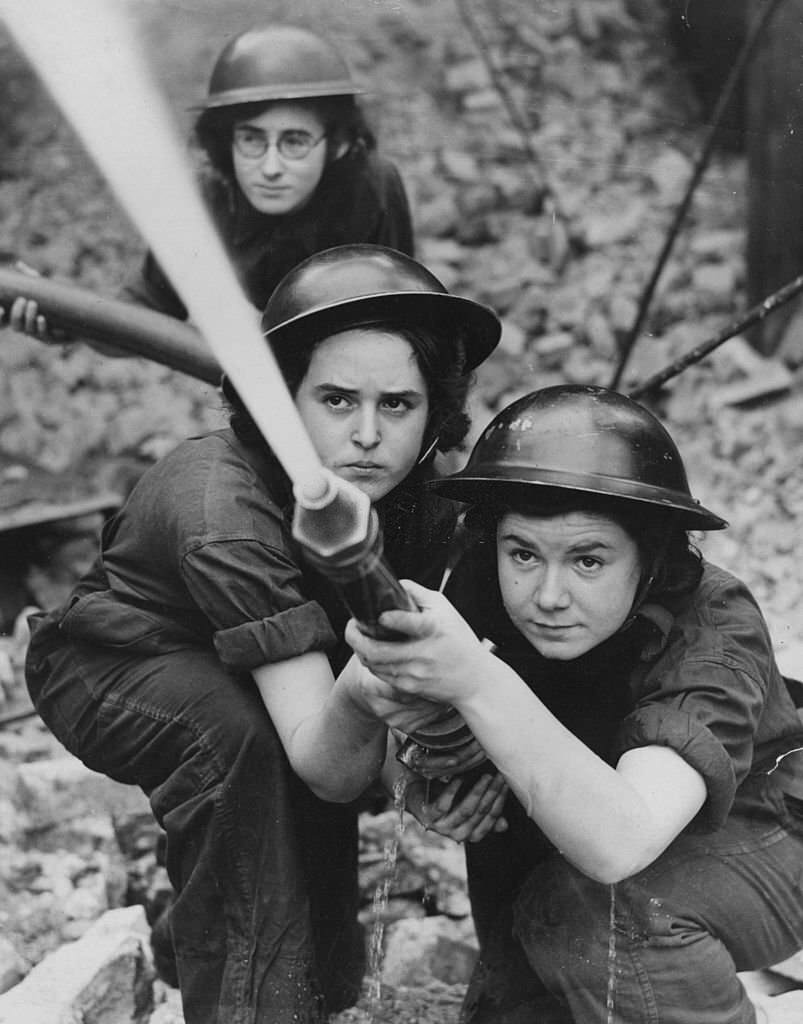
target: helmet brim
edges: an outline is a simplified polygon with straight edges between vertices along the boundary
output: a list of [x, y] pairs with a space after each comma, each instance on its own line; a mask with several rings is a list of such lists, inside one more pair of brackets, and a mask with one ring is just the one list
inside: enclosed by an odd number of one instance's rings
[[496, 315], [490, 308], [472, 300], [447, 293], [416, 291], [393, 291], [354, 297], [308, 310], [267, 329], [263, 321], [263, 333], [273, 346], [301, 343], [357, 327], [396, 323], [406, 327], [422, 327], [447, 340], [458, 335], [465, 345], [466, 370], [475, 368], [496, 348], [501, 335], [501, 325]]
[[188, 108], [191, 110], [200, 111], [251, 103], [310, 99], [330, 97], [364, 95], [367, 90], [347, 79], [304, 84], [262, 85], [229, 90], [215, 94]]
[[503, 467], [474, 465], [469, 473], [460, 472], [451, 476], [426, 481], [426, 486], [440, 495], [468, 504], [479, 504], [492, 499], [503, 502], [524, 503], [534, 500], [533, 488], [539, 488], [543, 491], [587, 493], [594, 496], [640, 503], [670, 513], [675, 524], [689, 530], [719, 530], [728, 527], [728, 522], [704, 507], [694, 499], [682, 493], [622, 478], [599, 475], [585, 475], [550, 469], [507, 465]]

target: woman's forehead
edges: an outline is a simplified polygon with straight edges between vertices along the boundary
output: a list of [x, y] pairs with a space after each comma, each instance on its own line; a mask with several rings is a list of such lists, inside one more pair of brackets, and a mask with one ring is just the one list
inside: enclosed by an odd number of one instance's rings
[[237, 119], [236, 126], [247, 125], [259, 128], [263, 130], [294, 128], [313, 129], [321, 129], [323, 125], [323, 118], [321, 113], [315, 105], [309, 101], [289, 100], [271, 102], [250, 114]]
[[536, 538], [543, 535], [594, 536], [607, 539], [627, 537], [626, 531], [614, 518], [602, 512], [592, 509], [574, 509], [558, 511], [510, 510], [504, 513], [499, 521], [498, 532], [500, 536], [512, 533], [529, 536]]
[[375, 327], [360, 327], [346, 330], [325, 338], [314, 348], [307, 373], [312, 376], [333, 375], [345, 383], [356, 385], [362, 380], [377, 379], [394, 382], [407, 388], [417, 388], [423, 386], [423, 377], [412, 346], [406, 338], [390, 329]]

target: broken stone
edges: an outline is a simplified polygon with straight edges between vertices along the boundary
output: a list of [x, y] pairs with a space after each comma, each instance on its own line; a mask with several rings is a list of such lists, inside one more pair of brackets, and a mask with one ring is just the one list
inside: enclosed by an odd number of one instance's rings
[[683, 193], [690, 179], [692, 171], [692, 165], [685, 155], [676, 149], [669, 147], [648, 166], [648, 172], [650, 179], [662, 197], [672, 201], [678, 199]]
[[793, 382], [793, 374], [781, 363], [774, 360], [765, 360], [760, 371], [753, 374], [747, 380], [719, 389], [712, 396], [712, 406], [716, 408], [724, 406], [745, 406], [774, 397], [789, 390]]
[[525, 331], [510, 320], [506, 318], [502, 320], [502, 333], [499, 345], [500, 350], [509, 356], [519, 358], [523, 353], [527, 344], [527, 335]]
[[454, 63], [448, 67], [445, 74], [445, 83], [448, 90], [453, 93], [466, 93], [485, 90], [489, 85], [488, 72], [482, 60], [477, 58]]
[[147, 798], [137, 787], [124, 785], [91, 770], [75, 757], [67, 755], [53, 759], [19, 765], [19, 805], [30, 815], [34, 827], [41, 830], [82, 817], [96, 818], [105, 813], [109, 819], [139, 813], [148, 808]]
[[477, 958], [478, 950], [473, 926], [470, 921], [455, 922], [444, 916], [434, 916], [419, 920], [402, 920], [390, 926], [386, 933], [386, 942], [382, 970], [382, 982], [395, 986], [425, 986], [434, 978], [448, 984], [467, 984]]
[[14, 946], [7, 938], [0, 936], [0, 994], [4, 993], [20, 982], [27, 972], [28, 966], [19, 954]]
[[435, 238], [442, 238], [454, 234], [460, 217], [459, 211], [453, 195], [445, 190], [441, 195], [421, 205], [418, 210], [417, 220], [420, 231]]
[[736, 294], [737, 284], [735, 269], [730, 263], [705, 263], [695, 267], [692, 276], [692, 287], [696, 293], [704, 293], [713, 297], [731, 302]]
[[61, 1021], [91, 1021], [95, 1024], [145, 1024], [153, 1007], [152, 984], [155, 977], [148, 944], [149, 930], [142, 907], [132, 907], [106, 912], [79, 940], [63, 945], [39, 964], [18, 984], [0, 996], [0, 1024], [56, 1024]]
[[601, 249], [628, 240], [637, 234], [647, 212], [646, 200], [641, 199], [631, 199], [624, 209], [610, 214], [592, 213], [583, 218], [582, 231], [586, 245], [592, 249]]
[[468, 153], [452, 150], [444, 150], [439, 154], [443, 172], [446, 176], [459, 182], [470, 183], [478, 181], [480, 177], [479, 167], [476, 160]]
[[540, 358], [550, 365], [560, 362], [571, 350], [575, 342], [574, 335], [567, 331], [547, 333], [536, 339], [533, 345], [534, 350]]

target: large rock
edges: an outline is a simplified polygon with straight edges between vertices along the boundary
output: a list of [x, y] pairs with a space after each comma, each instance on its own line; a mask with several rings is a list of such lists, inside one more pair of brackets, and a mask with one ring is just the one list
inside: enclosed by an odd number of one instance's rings
[[106, 1024], [145, 1024], [153, 1008], [152, 986], [155, 975], [150, 957], [147, 925], [144, 911], [140, 906], [110, 911], [101, 917], [80, 940], [64, 945], [34, 968], [25, 979], [0, 997], [0, 1024]]

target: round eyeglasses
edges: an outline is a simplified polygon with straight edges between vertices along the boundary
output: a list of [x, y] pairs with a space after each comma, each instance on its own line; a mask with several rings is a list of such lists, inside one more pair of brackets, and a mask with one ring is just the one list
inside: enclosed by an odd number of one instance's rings
[[[326, 132], [317, 138], [304, 129], [289, 129], [278, 132], [273, 141], [280, 156], [288, 160], [303, 160], [326, 136]], [[239, 154], [248, 159], [259, 159], [265, 156], [271, 146], [271, 137], [262, 130], [248, 126], [236, 126], [233, 131], [233, 145]]]

